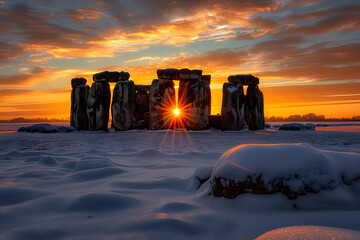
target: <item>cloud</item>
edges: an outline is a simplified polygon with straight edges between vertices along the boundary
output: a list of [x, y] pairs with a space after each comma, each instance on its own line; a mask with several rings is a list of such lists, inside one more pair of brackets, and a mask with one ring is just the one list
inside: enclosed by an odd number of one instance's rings
[[81, 8], [73, 10], [66, 10], [62, 12], [69, 17], [72, 20], [76, 22], [81, 22], [84, 20], [88, 20], [95, 21], [100, 19], [104, 14], [102, 11], [98, 10], [99, 9], [84, 7], [86, 8]]
[[15, 44], [4, 42], [0, 42], [0, 63], [4, 63], [9, 62], [9, 60], [18, 58], [24, 51], [24, 48], [21, 46], [17, 44]]

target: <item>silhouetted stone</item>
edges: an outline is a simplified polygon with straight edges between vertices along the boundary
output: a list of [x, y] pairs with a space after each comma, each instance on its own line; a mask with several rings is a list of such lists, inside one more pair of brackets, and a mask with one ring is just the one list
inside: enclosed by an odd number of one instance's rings
[[220, 129], [221, 129], [221, 115], [219, 114], [215, 115], [209, 115], [209, 125], [211, 128]]
[[80, 85], [75, 88], [74, 95], [74, 104], [72, 116], [73, 118], [73, 127], [77, 130], [89, 130], [88, 119], [87, 112], [87, 108], [88, 96], [90, 89], [90, 87], [85, 85]]
[[264, 119], [264, 108], [263, 93], [262, 93], [257, 85], [250, 85], [247, 89], [246, 101], [245, 114], [245, 119], [250, 131], [251, 130], [264, 129], [265, 120]]
[[88, 98], [88, 102], [87, 111], [89, 123], [89, 130], [94, 131], [101, 130], [108, 131], [109, 112], [110, 104], [110, 87], [109, 83], [105, 82], [93, 82], [92, 86], [91, 86]]
[[123, 131], [133, 129], [136, 127], [135, 114], [135, 87], [133, 81], [120, 81], [116, 83], [113, 93], [113, 99], [111, 108], [112, 112], [112, 127], [117, 131]]
[[[175, 94], [174, 83], [172, 80], [164, 79], [159, 79], [161, 80], [155, 79], [157, 80], [153, 80], [149, 93], [149, 129], [156, 130], [165, 128], [169, 128], [169, 121], [167, 122], [165, 121], [168, 120], [163, 118], [168, 111], [172, 112], [172, 105], [175, 104]], [[169, 108], [166, 111], [165, 108]]]
[[74, 87], [81, 85], [85, 85], [87, 82], [88, 81], [84, 78], [73, 78], [71, 81], [72, 88], [76, 88]]
[[258, 85], [259, 83], [259, 78], [253, 76], [249, 74], [247, 75], [240, 75], [230, 76], [228, 77], [228, 81], [235, 84], [239, 83], [243, 85]]
[[190, 73], [190, 79], [193, 80], [200, 80], [200, 79], [202, 75], [202, 70], [194, 69], [195, 70], [191, 70]]
[[[147, 89], [150, 89], [151, 86], [149, 85], [137, 85], [135, 86], [136, 92], [136, 97], [135, 113], [135, 117], [137, 122], [145, 119], [145, 113], [148, 112], [149, 112], [149, 95]], [[144, 87], [138, 87], [140, 86], [146, 86]]]
[[189, 69], [185, 68], [184, 69], [180, 69], [179, 71], [179, 75], [180, 79], [190, 79], [190, 73], [191, 71]]
[[127, 72], [121, 71], [122, 72], [113, 71], [115, 72], [103, 71], [105, 72], [98, 73], [93, 75], [93, 81], [100, 82], [113, 82], [124, 81], [129, 80], [130, 76], [131, 75]]
[[171, 68], [167, 68], [169, 69], [159, 69], [157, 70], [157, 74], [159, 79], [170, 79], [179, 78], [179, 70], [177, 69]]
[[85, 85], [87, 81], [85, 78], [73, 78], [71, 81], [72, 88], [71, 95], [71, 103], [70, 120], [70, 126], [74, 126], [74, 113], [75, 95], [75, 89], [76, 87], [81, 85]]
[[203, 81], [199, 80], [194, 84], [189, 87], [188, 92], [190, 106], [187, 108], [189, 113], [188, 117], [190, 118], [189, 123], [186, 127], [192, 130], [203, 130], [209, 128], [209, 99], [210, 99], [208, 86]]
[[135, 85], [135, 91], [143, 91], [147, 92], [150, 91], [151, 85]]
[[207, 84], [205, 85], [210, 85], [211, 81], [211, 75], [202, 75], [201, 78], [201, 80], [205, 82]]
[[240, 130], [244, 128], [244, 94], [243, 87], [240, 83], [236, 85], [232, 83], [224, 83], [223, 88], [223, 96], [221, 114], [221, 130]]

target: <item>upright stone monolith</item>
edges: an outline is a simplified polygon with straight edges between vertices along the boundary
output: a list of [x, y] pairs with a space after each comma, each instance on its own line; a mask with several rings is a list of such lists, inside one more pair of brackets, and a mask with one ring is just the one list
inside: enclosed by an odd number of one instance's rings
[[221, 130], [242, 130], [244, 127], [244, 100], [245, 102], [243, 86], [240, 84], [234, 85], [236, 84], [229, 82], [231, 83], [224, 83], [223, 88], [223, 96], [221, 114]]
[[78, 85], [80, 86], [76, 86], [74, 94], [74, 104], [72, 118], [73, 116], [73, 126], [76, 130], [80, 131], [81, 130], [89, 130], [88, 118], [87, 113], [87, 106], [88, 98], [90, 87], [86, 85]]
[[70, 126], [71, 126], [75, 127], [74, 122], [74, 114], [75, 96], [75, 91], [76, 87], [81, 85], [85, 85], [87, 81], [85, 78], [73, 78], [71, 81], [72, 88], [71, 95], [71, 104], [70, 121]]
[[175, 103], [175, 93], [174, 82], [169, 79], [159, 79], [161, 80], [155, 79], [157, 80], [153, 80], [149, 93], [149, 129], [154, 130], [165, 129], [170, 127], [170, 122], [167, 116], [169, 117], [173, 110], [172, 108]]
[[109, 112], [110, 104], [110, 86], [108, 82], [96, 81], [91, 86], [88, 98], [87, 112], [88, 116], [89, 124], [89, 130], [94, 131], [101, 130], [108, 131]]
[[148, 93], [150, 89], [151, 85], [135, 85], [135, 92], [136, 90], [135, 99], [135, 117], [138, 129], [143, 129], [146, 127], [145, 120], [145, 114], [149, 112], [149, 95]]
[[250, 131], [251, 130], [264, 129], [265, 120], [264, 119], [264, 105], [263, 94], [260, 90], [258, 86], [259, 85], [250, 85], [247, 89], [246, 102], [245, 115], [245, 119]]
[[111, 108], [112, 118], [112, 127], [117, 131], [121, 131], [130, 130], [136, 128], [135, 113], [135, 86], [133, 81], [118, 81], [115, 86], [113, 93], [113, 99]]
[[209, 114], [210, 94], [209, 89], [205, 82], [199, 79], [195, 84], [191, 85], [187, 92], [189, 99], [188, 113], [189, 123], [186, 127], [191, 130], [203, 130], [209, 128]]

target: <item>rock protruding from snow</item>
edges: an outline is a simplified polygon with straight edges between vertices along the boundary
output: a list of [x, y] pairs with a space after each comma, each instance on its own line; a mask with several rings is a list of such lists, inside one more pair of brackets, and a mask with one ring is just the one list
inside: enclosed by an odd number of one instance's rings
[[187, 92], [189, 105], [185, 110], [188, 109], [188, 112], [189, 124], [187, 124], [187, 128], [191, 130], [203, 130], [209, 128], [209, 117], [210, 111], [209, 113], [210, 97], [210, 88], [206, 85], [204, 81], [200, 80], [194, 84], [190, 86]]
[[[309, 193], [317, 193], [324, 190], [330, 190], [335, 188], [348, 176], [353, 180], [355, 175], [353, 170], [349, 171], [345, 170], [348, 166], [359, 166], [360, 162], [360, 154], [344, 154], [340, 157], [335, 158], [331, 156], [334, 153], [319, 150], [307, 144], [278, 144], [260, 145], [254, 144], [252, 145], [241, 145], [229, 150], [221, 156], [214, 168], [210, 181], [210, 190], [211, 194], [217, 197], [234, 198], [239, 195], [245, 193], [262, 194], [281, 193], [286, 195], [290, 200]], [[358, 177], [360, 175], [360, 171], [357, 170]], [[340, 159], [337, 163], [335, 159]]]
[[127, 72], [122, 71], [120, 72], [114, 71], [112, 72], [106, 71], [99, 73], [93, 75], [93, 81], [98, 82], [112, 82], [125, 81], [129, 80], [130, 76], [131, 75]]
[[71, 127], [63, 126], [56, 126], [48, 124], [37, 124], [27, 127], [20, 127], [18, 130], [18, 132], [31, 132], [48, 133], [67, 132], [71, 132], [75, 131], [75, 128], [70, 126]]
[[233, 83], [236, 84], [241, 83], [239, 84], [246, 85], [258, 85], [259, 83], [259, 78], [255, 77], [250, 74], [246, 75], [236, 75], [234, 76], [232, 75], [228, 77], [228, 81]]
[[108, 131], [109, 112], [110, 104], [110, 87], [109, 83], [105, 82], [93, 82], [89, 92], [87, 110], [89, 125], [89, 130], [94, 131], [103, 130]]
[[284, 124], [279, 127], [279, 130], [295, 131], [304, 130], [310, 130], [314, 131], [315, 129], [315, 125], [310, 123], [305, 124], [295, 123], [287, 123], [289, 124]]
[[221, 115], [221, 130], [242, 130], [244, 127], [244, 102], [245, 102], [243, 86], [240, 84], [235, 85], [234, 83], [224, 83], [223, 88], [223, 95]]
[[164, 129], [169, 128], [170, 121], [166, 120], [166, 115], [171, 113], [173, 111], [172, 107], [175, 106], [175, 94], [174, 81], [167, 79], [155, 79], [152, 83], [149, 93], [149, 129], [154, 130]]
[[112, 116], [112, 127], [117, 131], [123, 131], [130, 130], [136, 127], [135, 116], [135, 86], [133, 81], [120, 81], [117, 82], [113, 91], [113, 99], [111, 108]]
[[88, 118], [87, 111], [88, 97], [90, 89], [90, 87], [86, 85], [80, 85], [75, 88], [74, 95], [74, 103], [72, 115], [71, 115], [73, 119], [73, 123], [72, 125], [75, 129], [79, 131], [82, 130], [89, 130]]
[[145, 116], [149, 111], [149, 95], [148, 93], [150, 89], [151, 85], [136, 85], [135, 88], [136, 92], [135, 97], [135, 114], [136, 124], [138, 129], [143, 129], [149, 126], [145, 124]]
[[257, 85], [249, 85], [247, 89], [245, 111], [245, 120], [250, 130], [264, 129], [265, 120], [264, 117], [264, 106], [263, 93], [262, 93]]
[[[71, 103], [70, 120], [70, 125], [73, 126], [74, 126], [74, 114], [75, 108], [74, 110], [75, 100], [75, 90], [77, 86], [84, 86], [86, 84], [87, 80], [84, 78], [74, 78], [72, 79], [71, 80], [72, 89], [71, 94]], [[86, 107], [85, 110], [86, 112]]]

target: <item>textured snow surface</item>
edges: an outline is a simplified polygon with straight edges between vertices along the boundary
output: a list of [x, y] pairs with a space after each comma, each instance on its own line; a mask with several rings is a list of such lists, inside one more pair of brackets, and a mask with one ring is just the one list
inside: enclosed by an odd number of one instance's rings
[[[331, 176], [340, 172], [349, 177], [348, 181], [352, 180], [358, 170], [353, 164], [353, 159], [343, 157], [345, 152], [360, 153], [360, 133], [302, 131], [290, 132], [269, 130], [256, 131], [224, 132], [214, 130], [189, 132], [188, 135], [181, 131], [132, 131], [111, 133], [82, 131], [63, 134], [19, 133], [0, 134], [0, 239], [37, 239], [230, 239], [253, 239], [271, 230], [289, 226], [312, 225], [340, 228], [360, 231], [360, 183], [347, 185], [315, 194], [310, 194], [291, 200], [281, 194], [260, 195], [243, 194], [232, 200], [210, 196], [208, 191], [210, 174], [220, 156], [230, 149], [242, 144], [256, 144], [305, 143], [323, 151], [331, 151], [335, 153], [324, 153], [337, 161], [330, 161], [328, 172]], [[280, 170], [273, 167], [274, 174], [281, 174]]]

